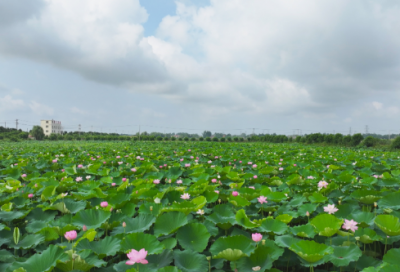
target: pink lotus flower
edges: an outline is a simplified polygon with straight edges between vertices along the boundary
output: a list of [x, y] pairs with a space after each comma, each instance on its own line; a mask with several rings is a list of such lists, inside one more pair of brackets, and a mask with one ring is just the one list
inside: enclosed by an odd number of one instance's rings
[[185, 164], [185, 167], [190, 167], [190, 164]]
[[57, 163], [57, 159], [53, 159], [55, 160], [52, 160], [52, 163]]
[[216, 183], [217, 181], [217, 179], [212, 179], [212, 183]]
[[87, 228], [84, 224], [82, 229], [84, 230], [82, 231], [87, 231]]
[[310, 215], [310, 214], [307, 210], [306, 215], [308, 218]]
[[329, 206], [324, 207], [324, 212], [328, 212], [329, 214], [333, 214], [338, 211], [338, 210], [333, 203], [332, 205], [330, 204], [327, 205]]
[[298, 166], [296, 165], [298, 164], [293, 164], [294, 167]]
[[253, 186], [249, 186], [248, 188], [255, 190], [255, 187]]
[[103, 161], [103, 164], [106, 164], [106, 161]]
[[133, 265], [136, 263], [146, 264], [149, 262], [145, 259], [146, 257], [148, 252], [143, 248], [139, 251], [137, 251], [133, 249], [127, 254], [127, 256], [129, 259], [130, 260], [125, 263], [128, 265]]
[[126, 226], [126, 223], [124, 222], [123, 221], [122, 225], [125, 229]]
[[116, 156], [117, 159], [122, 158], [120, 156]]
[[124, 162], [121, 161], [117, 163], [119, 164], [120, 165]]
[[60, 170], [63, 172], [65, 172], [65, 169]]
[[79, 166], [78, 164], [78, 168], [82, 168], [84, 166], [80, 164]]
[[248, 165], [251, 165], [252, 163], [253, 162], [248, 162]]
[[264, 162], [267, 164], [269, 164], [269, 162], [267, 161]]
[[28, 198], [33, 198], [34, 195], [32, 193], [28, 195]]
[[137, 170], [134, 168], [131, 169], [132, 172], [136, 172]]
[[181, 163], [184, 159], [182, 158], [180, 159]]
[[35, 184], [35, 187], [38, 187], [38, 184]]
[[254, 242], [258, 242], [262, 240], [262, 235], [259, 233], [253, 233], [252, 235], [252, 239]]
[[254, 175], [253, 178], [256, 179], [259, 177], [256, 175]]
[[182, 194], [180, 198], [186, 200], [190, 199], [190, 194], [186, 193], [183, 194], [183, 196]]
[[83, 180], [83, 178], [81, 177], [77, 177], [75, 180], [78, 182]]
[[178, 184], [182, 184], [182, 180], [177, 180], [176, 184], [177, 183]]
[[69, 231], [65, 233], [64, 237], [69, 241], [73, 240], [77, 238], [77, 232], [74, 230], [70, 231]]
[[327, 165], [327, 167], [328, 169], [330, 165]]
[[279, 171], [283, 171], [285, 169], [281, 167], [280, 166]]
[[345, 219], [345, 221], [342, 227], [343, 229], [350, 230], [354, 232], [358, 229], [357, 225], [358, 223], [352, 219], [353, 220], [349, 220]]
[[239, 161], [239, 163], [242, 163], [242, 161]]
[[282, 163], [280, 162], [277, 164], [282, 165]]
[[233, 191], [232, 194], [232, 196], [236, 197], [237, 196], [240, 194], [236, 191]]
[[164, 167], [161, 165], [158, 167], [161, 169]]
[[190, 150], [192, 149], [188, 149], [188, 152], [192, 151]]
[[327, 188], [328, 184], [326, 181], [320, 181], [318, 184], [318, 188], [322, 189], [323, 188]]
[[255, 164], [251, 167], [256, 168], [258, 166]]
[[24, 178], [28, 175], [25, 174], [22, 174], [21, 177]]
[[116, 187], [116, 183], [115, 183], [110, 184], [114, 187], [115, 185]]
[[126, 182], [127, 179], [126, 178], [122, 178], [122, 181], [125, 182]]
[[217, 190], [213, 191], [218, 194], [219, 194], [219, 191]]
[[152, 182], [155, 184], [159, 184], [160, 182], [161, 181], [157, 179]]
[[261, 203], [259, 204], [267, 203], [266, 198], [267, 200], [267, 197], [261, 196], [258, 198], [257, 198], [259, 203]]
[[167, 164], [164, 164], [164, 167], [167, 167]]
[[104, 201], [105, 202], [101, 202], [100, 205], [100, 206], [104, 208], [108, 206], [108, 202]]
[[210, 160], [209, 159], [208, 164], [211, 164], [213, 162]]

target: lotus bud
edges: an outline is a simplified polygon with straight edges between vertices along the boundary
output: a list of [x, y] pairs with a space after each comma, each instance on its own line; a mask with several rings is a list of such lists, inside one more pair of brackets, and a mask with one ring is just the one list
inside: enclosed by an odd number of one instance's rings
[[211, 260], [211, 256], [207, 256], [206, 258], [209, 262]]
[[338, 203], [338, 205], [341, 205], [341, 200], [339, 200]]
[[124, 222], [123, 221], [122, 225], [125, 229], [126, 226], [126, 223]]
[[221, 199], [218, 199], [219, 205], [221, 203]]
[[377, 205], [377, 202], [374, 202], [374, 206], [376, 209]]
[[154, 210], [153, 209], [153, 206], [150, 206], [150, 211]]
[[360, 240], [360, 237], [356, 236], [358, 237], [355, 237], [355, 240], [358, 241]]
[[310, 215], [310, 214], [307, 210], [306, 215], [308, 218]]
[[87, 228], [84, 224], [83, 227], [83, 231], [87, 231]]
[[14, 242], [17, 246], [18, 243], [20, 238], [20, 231], [18, 227], [15, 227], [14, 230], [13, 234]]
[[265, 240], [263, 238], [262, 243], [262, 245], [265, 245]]

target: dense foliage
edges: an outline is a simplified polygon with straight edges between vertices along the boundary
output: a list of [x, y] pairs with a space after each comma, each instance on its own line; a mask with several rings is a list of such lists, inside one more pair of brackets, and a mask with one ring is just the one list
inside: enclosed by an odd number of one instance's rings
[[188, 142], [131, 142], [110, 143], [88, 142], [41, 142], [5, 143], [0, 146], [0, 271], [10, 272], [77, 271], [141, 271], [175, 272], [270, 271], [360, 271], [369, 272], [400, 271], [400, 191], [400, 153], [369, 150], [355, 150], [337, 147], [316, 147], [291, 144]]

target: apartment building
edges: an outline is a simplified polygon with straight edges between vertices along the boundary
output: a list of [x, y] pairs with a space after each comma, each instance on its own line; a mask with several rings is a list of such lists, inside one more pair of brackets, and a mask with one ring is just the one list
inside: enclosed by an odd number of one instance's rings
[[48, 136], [53, 133], [54, 134], [61, 134], [62, 132], [62, 128], [61, 121], [49, 120], [41, 120], [41, 126], [43, 129], [45, 135]]

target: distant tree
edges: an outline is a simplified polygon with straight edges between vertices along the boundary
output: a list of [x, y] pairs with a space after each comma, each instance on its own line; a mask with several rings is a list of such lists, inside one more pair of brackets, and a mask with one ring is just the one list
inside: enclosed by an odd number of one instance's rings
[[352, 146], [356, 146], [360, 144], [363, 139], [364, 139], [361, 133], [356, 133], [358, 134], [354, 134], [351, 138], [351, 144]]
[[400, 149], [400, 137], [396, 137], [398, 138], [395, 138], [391, 145], [391, 148], [394, 149]]
[[352, 136], [348, 135], [347, 135], [343, 137], [342, 142], [344, 145], [349, 145], [351, 144]]
[[211, 131], [204, 131], [202, 135], [204, 139], [205, 138], [213, 136], [212, 135]]
[[34, 126], [30, 132], [30, 134], [34, 137], [35, 137], [36, 140], [43, 140], [45, 136], [44, 132], [42, 127], [38, 126]]
[[334, 138], [333, 143], [337, 144], [341, 144], [343, 140], [343, 135], [339, 133], [338, 133], [334, 135]]
[[362, 145], [366, 147], [372, 147], [376, 145], [379, 140], [380, 139], [375, 138], [371, 136], [366, 137], [362, 142]]

